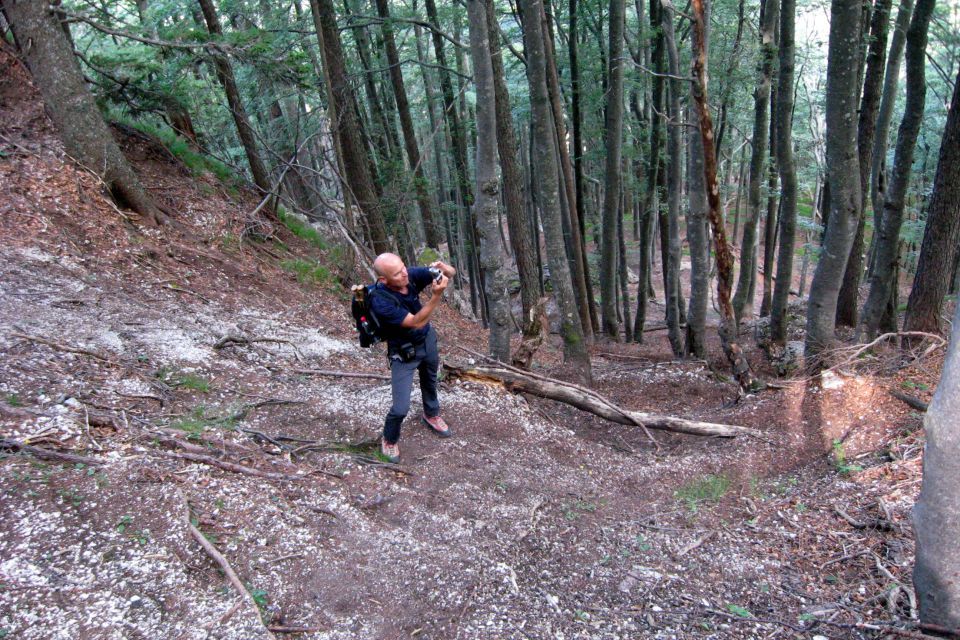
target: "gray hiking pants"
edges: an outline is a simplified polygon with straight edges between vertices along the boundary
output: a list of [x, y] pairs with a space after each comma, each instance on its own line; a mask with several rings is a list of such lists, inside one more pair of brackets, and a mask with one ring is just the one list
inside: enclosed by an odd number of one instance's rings
[[440, 408], [437, 390], [439, 361], [437, 334], [431, 325], [424, 342], [416, 346], [416, 356], [411, 360], [405, 363], [396, 355], [391, 355], [389, 361], [391, 372], [392, 406], [385, 420], [383, 435], [385, 441], [392, 444], [399, 440], [402, 423], [409, 411], [413, 377], [415, 370], [419, 373], [424, 415], [428, 417], [439, 415]]

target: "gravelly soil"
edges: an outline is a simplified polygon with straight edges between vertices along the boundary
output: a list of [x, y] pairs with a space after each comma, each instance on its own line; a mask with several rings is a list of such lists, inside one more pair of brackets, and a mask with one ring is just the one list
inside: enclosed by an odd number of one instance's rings
[[[0, 129], [5, 139], [0, 167], [5, 197], [0, 224], [0, 436], [41, 448], [33, 453], [5, 449], [0, 465], [0, 638], [261, 638], [300, 628], [302, 638], [853, 638], [905, 633], [916, 619], [909, 582], [914, 552], [908, 515], [920, 485], [920, 418], [887, 393], [900, 385], [928, 400], [939, 371], [932, 361], [888, 375], [835, 375], [745, 397], [738, 403], [714, 338], [709, 362], [671, 362], [663, 333], [650, 333], [646, 345], [594, 345], [596, 389], [629, 409], [756, 427], [765, 438], [702, 439], [614, 425], [566, 406], [475, 384], [444, 382], [440, 401], [457, 437], [443, 441], [417, 424], [419, 395], [404, 429], [400, 467], [381, 464], [371, 451], [391, 395], [384, 380], [317, 375], [308, 370], [386, 373], [383, 355], [354, 346], [341, 291], [354, 275], [348, 267], [332, 285], [302, 285], [279, 267], [277, 252], [320, 255], [280, 227], [274, 231], [284, 244], [235, 243], [251, 198], [209, 195], [210, 178], [192, 182], [141, 140], [129, 148], [141, 173], [181, 216], [175, 229], [137, 230], [105, 202], [95, 179], [69, 165], [39, 108], [14, 89], [22, 71], [5, 58], [0, 79]], [[444, 307], [437, 322], [446, 359], [466, 360], [457, 345], [483, 351], [485, 338], [477, 326]], [[225, 557], [257, 602], [244, 602], [190, 533], [190, 520]], [[556, 372], [559, 348], [547, 344], [534, 363], [541, 373]], [[43, 458], [43, 450], [87, 456], [86, 463]], [[772, 375], [760, 351], [750, 346], [750, 359], [761, 375]], [[215, 346], [226, 336], [266, 340]], [[254, 476], [250, 472], [294, 476], [290, 481]], [[214, 466], [211, 461], [243, 465], [245, 472]]]

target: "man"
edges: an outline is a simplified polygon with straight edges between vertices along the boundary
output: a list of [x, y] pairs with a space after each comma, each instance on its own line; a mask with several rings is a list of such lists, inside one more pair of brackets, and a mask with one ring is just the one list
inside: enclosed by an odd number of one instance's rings
[[[429, 321], [456, 270], [451, 266], [439, 261], [432, 263], [429, 268], [415, 267], [407, 268], [399, 255], [384, 253], [377, 257], [373, 265], [377, 276], [377, 283], [370, 299], [370, 307], [380, 324], [388, 345], [388, 357], [391, 370], [392, 406], [385, 420], [381, 449], [384, 456], [395, 464], [400, 459], [399, 440], [401, 425], [409, 410], [414, 370], [418, 372], [423, 402], [423, 423], [442, 437], [451, 437], [452, 431], [440, 415], [440, 408], [437, 390], [439, 361], [436, 333]], [[421, 292], [432, 283], [432, 297], [422, 305], [419, 298]], [[439, 272], [437, 278], [430, 268]]]

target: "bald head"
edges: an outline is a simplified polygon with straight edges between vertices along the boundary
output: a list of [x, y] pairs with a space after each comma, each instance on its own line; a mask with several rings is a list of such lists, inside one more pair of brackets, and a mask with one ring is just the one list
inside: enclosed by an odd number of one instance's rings
[[373, 264], [373, 268], [378, 277], [385, 277], [389, 274], [404, 266], [402, 260], [398, 255], [391, 253], [383, 253], [376, 258]]

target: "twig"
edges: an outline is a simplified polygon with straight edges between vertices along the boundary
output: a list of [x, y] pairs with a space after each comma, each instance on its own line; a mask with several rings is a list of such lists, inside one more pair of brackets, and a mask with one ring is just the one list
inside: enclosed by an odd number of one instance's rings
[[703, 536], [684, 547], [676, 554], [677, 557], [681, 557], [694, 550], [714, 536], [716, 530], [711, 530]]
[[162, 451], [150, 451], [151, 455], [157, 455], [163, 457], [186, 460], [214, 466], [231, 472], [255, 476], [273, 480], [286, 481], [295, 481], [302, 480], [304, 476], [282, 474], [278, 473], [261, 471], [257, 469], [234, 463], [219, 460], [210, 456], [192, 453], [181, 453]]
[[89, 412], [85, 404], [81, 406], [83, 406], [85, 415], [85, 432], [87, 437], [90, 441], [94, 448], [98, 451], [102, 451], [103, 447], [94, 439], [91, 433], [90, 427]]
[[272, 625], [266, 628], [271, 632], [287, 634], [306, 633], [322, 631], [324, 627], [285, 626]]
[[45, 345], [60, 351], [84, 355], [88, 356], [109, 364], [120, 366], [120, 363], [109, 359], [90, 351], [75, 348], [60, 344], [43, 338], [22, 333], [15, 333], [9, 335], [19, 338]]
[[227, 560], [192, 522], [190, 516], [190, 507], [185, 497], [182, 496], [185, 508], [185, 521], [189, 531], [193, 537], [197, 541], [210, 557], [214, 559], [239, 594], [248, 604], [256, 614], [258, 619], [264, 627], [269, 637], [273, 638], [273, 635], [262, 619], [259, 608], [251, 593], [245, 587]]
[[95, 466], [107, 464], [105, 460], [55, 451], [22, 443], [11, 439], [4, 438], [0, 438], [0, 449], [30, 454], [37, 458], [46, 459], [77, 464], [78, 463]]

